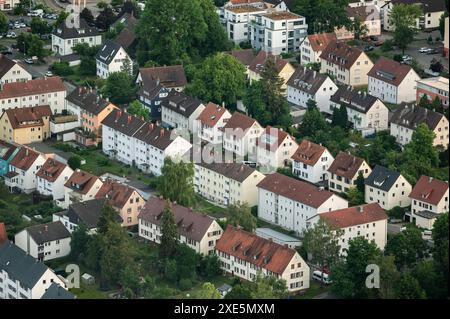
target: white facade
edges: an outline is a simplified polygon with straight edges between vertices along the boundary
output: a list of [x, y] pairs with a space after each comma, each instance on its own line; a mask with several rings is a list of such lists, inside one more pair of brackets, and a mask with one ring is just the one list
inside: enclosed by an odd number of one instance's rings
[[64, 170], [60, 174], [55, 181], [50, 181], [42, 177], [37, 177], [37, 190], [40, 194], [48, 196], [52, 196], [54, 200], [60, 199], [64, 199], [65, 195], [65, 189], [64, 185], [72, 174], [73, 174], [73, 170], [69, 166], [65, 166]]
[[394, 184], [389, 190], [385, 191], [381, 189], [374, 187], [370, 185], [365, 185], [365, 203], [378, 203], [384, 210], [389, 210], [397, 206], [403, 207], [407, 207], [411, 204], [411, 200], [409, 197], [412, 187], [410, 183], [401, 175], [400, 175]]
[[[291, 162], [291, 158], [298, 146], [294, 138], [288, 134], [285, 136], [280, 136], [280, 134], [276, 133], [277, 136], [268, 133], [266, 127], [266, 130], [260, 137], [259, 143], [262, 143], [257, 146], [257, 159], [256, 161], [258, 166], [264, 167], [270, 170], [274, 170], [285, 166]], [[274, 130], [274, 133], [280, 129], [273, 128], [269, 128], [269, 130]], [[278, 138], [282, 138], [282, 141], [278, 141]]]
[[[422, 14], [416, 21], [416, 27], [420, 29], [431, 29], [439, 27], [439, 22], [440, 18], [444, 13], [444, 11], [437, 11], [433, 12], [427, 12]], [[384, 31], [392, 31], [396, 30], [390, 18], [390, 14], [392, 9], [394, 5], [392, 2], [388, 2], [385, 6], [382, 7], [382, 14], [383, 20], [382, 22]], [[418, 4], [422, 2], [417, 1]]]
[[0, 85], [6, 84], [7, 83], [22, 82], [30, 80], [32, 80], [32, 77], [30, 73], [17, 63], [9, 69], [0, 79]]
[[224, 9], [224, 16], [223, 18], [225, 25], [228, 38], [236, 44], [243, 42], [249, 41], [249, 23], [255, 19], [255, 15], [267, 12], [265, 6], [254, 6], [246, 5], [244, 6], [231, 6]]
[[398, 86], [388, 83], [385, 81], [369, 76], [368, 79], [368, 93], [371, 95], [376, 97], [385, 102], [395, 104], [400, 104], [403, 102], [412, 102], [416, 100], [416, 91], [417, 83], [415, 83], [421, 79], [411, 67], [411, 69]]
[[40, 261], [46, 261], [67, 256], [70, 254], [71, 247], [70, 246], [71, 237], [46, 242], [42, 244], [37, 244], [26, 229], [15, 235], [15, 244], [34, 258], [38, 259], [39, 255], [43, 254], [43, 259]]
[[[249, 128], [244, 131], [239, 129], [233, 130], [233, 134], [231, 134], [226, 130], [223, 135], [223, 148], [228, 151], [234, 153], [239, 156], [243, 157], [247, 155], [256, 155], [256, 143], [258, 139], [262, 133], [264, 129], [259, 123], [255, 121], [253, 125]], [[235, 133], [239, 131], [243, 134]]]
[[42, 154], [39, 154], [38, 156], [31, 166], [26, 170], [20, 169], [12, 165], [9, 166], [9, 170], [18, 174], [11, 178], [6, 179], [5, 182], [6, 186], [12, 188], [16, 187], [22, 192], [29, 194], [37, 189], [37, 180], [36, 173], [42, 166], [46, 160]]
[[212, 144], [222, 144], [223, 139], [223, 132], [221, 129], [225, 125], [225, 121], [231, 117], [230, 111], [226, 110], [215, 123], [211, 126], [202, 122], [202, 121], [198, 119], [196, 120], [195, 129], [194, 129], [197, 133], [198, 138]]
[[185, 116], [167, 107], [166, 108], [162, 103], [161, 108], [161, 117], [163, 124], [175, 128], [180, 131], [188, 131], [193, 134], [194, 130], [194, 127], [196, 119], [205, 108], [204, 104], [200, 104], [192, 114], [188, 117]]
[[80, 43], [87, 43], [90, 47], [97, 46], [102, 44], [102, 39], [101, 35], [90, 35], [85, 37], [81, 36], [74, 38], [69, 38], [63, 39], [65, 38], [60, 37], [56, 34], [52, 34], [52, 42], [51, 46], [53, 52], [61, 56], [72, 54], [74, 54], [73, 47]]
[[130, 72], [132, 72], [132, 60], [124, 49], [121, 47], [115, 54], [109, 64], [103, 63], [100, 59], [96, 58], [96, 64], [97, 76], [104, 79], [107, 79], [111, 73], [116, 72], [122, 72], [124, 69], [124, 65], [125, 61], [128, 61], [130, 66]]
[[310, 165], [294, 159], [292, 166], [292, 173], [299, 178], [314, 184], [328, 179], [328, 169], [334, 160], [334, 158], [326, 148], [320, 157], [320, 158], [314, 165]]

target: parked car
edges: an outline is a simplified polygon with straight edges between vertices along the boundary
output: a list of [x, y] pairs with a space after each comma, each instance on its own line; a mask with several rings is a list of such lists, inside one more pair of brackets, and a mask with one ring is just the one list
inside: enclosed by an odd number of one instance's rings
[[25, 63], [29, 64], [33, 64], [34, 63], [33, 59], [29, 58], [25, 58], [24, 61]]
[[17, 38], [17, 36], [15, 32], [8, 32], [6, 36], [8, 38]]
[[427, 54], [436, 54], [439, 52], [437, 51], [439, 50], [430, 48], [426, 53]]
[[411, 56], [407, 55], [403, 55], [402, 58], [403, 62], [406, 62], [411, 61], [412, 63], [412, 59], [413, 60]]
[[53, 74], [50, 70], [46, 72], [45, 75], [47, 77], [52, 77], [53, 75]]
[[420, 53], [427, 53], [428, 50], [431, 50], [427, 47], [421, 47], [419, 50]]
[[375, 42], [379, 40], [377, 36], [372, 35], [372, 36], [369, 37], [370, 40]]
[[365, 52], [373, 51], [374, 50], [374, 46], [370, 45], [368, 47], [367, 45], [364, 49]]

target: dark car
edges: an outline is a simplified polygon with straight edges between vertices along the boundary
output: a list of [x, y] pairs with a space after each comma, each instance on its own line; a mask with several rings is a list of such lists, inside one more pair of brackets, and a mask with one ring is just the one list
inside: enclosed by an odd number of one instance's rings
[[438, 52], [438, 50], [436, 49], [432, 49], [434, 48], [427, 50], [426, 54], [437, 54]]
[[12, 53], [13, 52], [9, 50], [5, 50], [1, 52], [1, 54], [6, 55], [11, 55]]
[[370, 36], [370, 38], [369, 36], [370, 40], [375, 42], [379, 40], [378, 37], [374, 36]]
[[368, 47], [367, 45], [364, 49], [365, 52], [368, 52], [374, 50], [374, 46], [370, 45]]

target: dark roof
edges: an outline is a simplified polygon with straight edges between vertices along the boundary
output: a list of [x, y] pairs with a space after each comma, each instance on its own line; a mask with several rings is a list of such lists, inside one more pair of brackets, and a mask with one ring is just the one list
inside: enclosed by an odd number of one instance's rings
[[289, 62], [286, 60], [277, 55], [273, 55], [265, 51], [261, 50], [253, 60], [249, 66], [249, 69], [258, 74], [261, 73], [264, 68], [267, 59], [271, 59], [275, 62], [278, 73], [282, 71], [282, 70]]
[[423, 12], [426, 13], [437, 12], [446, 11], [446, 8], [445, 1], [433, 0], [419, 0], [421, 1], [415, 0], [392, 0], [393, 5], [394, 4], [401, 4], [399, 3], [406, 4], [417, 4], [421, 6]]
[[0, 78], [4, 76], [16, 63], [17, 62], [15, 62], [4, 55], [2, 54], [0, 54]]
[[189, 96], [182, 92], [178, 92], [174, 90], [168, 93], [167, 97], [163, 98], [161, 102], [161, 106], [171, 110], [187, 118], [195, 112], [195, 110], [203, 103], [199, 99]]
[[141, 68], [139, 71], [142, 80], [141, 87], [139, 94], [151, 98], [160, 91], [163, 87], [168, 88], [183, 87], [187, 85], [187, 81], [183, 65], [174, 65], [172, 66], [166, 66], [146, 68]]
[[430, 177], [422, 175], [416, 183], [412, 190], [411, 194], [409, 196], [410, 198], [429, 203], [433, 205], [437, 205], [441, 201], [443, 197], [446, 193], [448, 191], [449, 187], [448, 183], [435, 178]]
[[248, 67], [250, 65], [254, 58], [255, 57], [253, 49], [244, 49], [242, 50], [237, 50], [227, 51], [226, 53], [234, 57], [244, 65]]
[[113, 61], [118, 52], [121, 48], [121, 46], [117, 43], [111, 40], [106, 40], [102, 47], [101, 48], [97, 53], [95, 57], [95, 59], [100, 61], [105, 64], [108, 65]]
[[53, 282], [40, 299], [76, 299], [76, 296], [70, 292], [54, 282]]
[[444, 115], [440, 113], [424, 108], [417, 106], [413, 105], [407, 105], [406, 103], [402, 103], [394, 112], [391, 117], [390, 122], [410, 129], [415, 130], [419, 124], [425, 123], [431, 130], [434, 130], [441, 120], [443, 119]]
[[[93, 229], [97, 228], [98, 223], [101, 213], [102, 208], [104, 207], [107, 200], [106, 198], [100, 198], [96, 199], [88, 200], [87, 201], [76, 203], [71, 204], [68, 209], [64, 214], [68, 217], [70, 222], [77, 225], [83, 224], [89, 229]], [[121, 223], [123, 221], [119, 214], [117, 214], [117, 221]]]
[[347, 178], [352, 179], [355, 177], [364, 161], [363, 159], [341, 151], [338, 154], [328, 170], [331, 173]]
[[[67, 27], [66, 22], [66, 21], [62, 22], [55, 30], [52, 34], [63, 39], [79, 38], [84, 37], [96, 36], [100, 35], [96, 27], [92, 27], [88, 25], [86, 21], [84, 19], [80, 19], [79, 22], [80, 22], [80, 26], [79, 28], [71, 27]], [[72, 22], [74, 22], [73, 19]]]
[[365, 185], [387, 192], [392, 188], [397, 180], [400, 176], [400, 173], [379, 165], [376, 165], [373, 169], [371, 173], [365, 180]]
[[125, 12], [120, 15], [117, 18], [110, 27], [114, 28], [119, 24], [123, 24], [125, 27], [130, 28], [134, 28], [138, 20], [135, 17], [133, 13]]
[[90, 90], [86, 88], [82, 87], [78, 87], [71, 92], [66, 98], [66, 100], [75, 105], [88, 112], [92, 114], [98, 115], [102, 111], [109, 105], [112, 103], [100, 97], [99, 94], [96, 90]]
[[102, 122], [103, 125], [110, 127], [130, 137], [134, 135], [142, 126], [146, 124], [145, 121], [135, 116], [125, 112], [119, 109], [115, 109], [110, 113], [108, 115]]
[[53, 241], [61, 239], [70, 238], [71, 236], [69, 232], [60, 220], [55, 222], [53, 222], [31, 226], [25, 229], [33, 239], [38, 245], [43, 244], [47, 242]]
[[206, 163], [203, 162], [195, 164], [215, 172], [226, 177], [234, 180], [238, 182], [242, 182], [255, 172], [256, 170], [252, 168], [247, 165], [240, 163]]
[[122, 46], [125, 50], [132, 46], [135, 42], [137, 38], [136, 39], [136, 34], [131, 30], [129, 28], [125, 28], [119, 33], [115, 39], [115, 42]]
[[[205, 214], [195, 212], [191, 209], [174, 203], [169, 203], [173, 212], [175, 221], [179, 234], [195, 241], [200, 241], [206, 234], [209, 228], [214, 221], [214, 219]], [[144, 207], [141, 211], [138, 218], [160, 226], [162, 225], [162, 215], [167, 203], [163, 198], [151, 197], [146, 203]]]
[[351, 47], [345, 43], [333, 41], [331, 41], [322, 52], [320, 58], [321, 58], [332, 63], [340, 66], [346, 69], [350, 69], [363, 52], [363, 51], [355, 47]]
[[73, 54], [63, 55], [65, 56], [60, 56], [59, 59], [61, 61], [69, 62], [80, 61], [81, 59], [80, 55], [79, 55], [76, 53], [71, 53]]
[[427, 210], [422, 210], [424, 211], [419, 211], [414, 213], [414, 215], [417, 215], [423, 218], [428, 219], [434, 219], [438, 217], [440, 215]]
[[164, 151], [168, 146], [172, 144], [172, 143], [176, 137], [175, 131], [170, 131], [162, 127], [150, 122], [147, 122], [139, 128], [134, 135], [134, 137], [148, 144], [153, 146], [158, 149]]
[[367, 75], [377, 79], [395, 86], [399, 86], [402, 82], [408, 73], [412, 70], [411, 66], [404, 64], [398, 62], [384, 57], [381, 57], [375, 64], [372, 68]]
[[382, 220], [387, 220], [387, 215], [384, 209], [382, 209], [378, 203], [370, 203], [356, 206], [319, 214], [320, 218], [324, 219], [326, 223], [330, 226], [334, 228], [344, 228], [364, 224], [371, 223]]
[[299, 66], [288, 80], [287, 85], [311, 95], [315, 95], [321, 86], [328, 77], [326, 74], [321, 74], [318, 72], [309, 69], [303, 66]]
[[15, 245], [11, 242], [7, 240], [2, 244], [0, 244], [0, 269], [6, 271], [11, 279], [20, 281], [21, 285], [31, 289], [33, 288], [42, 276], [48, 269], [46, 265], [40, 262]]
[[95, 197], [98, 198], [106, 198], [111, 206], [122, 209], [132, 195], [135, 191], [135, 189], [123, 184], [110, 179], [106, 179], [108, 180], [104, 181], [102, 186], [98, 192]]
[[2, 159], [6, 161], [9, 160], [12, 155], [18, 147], [2, 140], [0, 140], [0, 159]]
[[364, 92], [356, 90], [349, 89], [345, 87], [341, 87], [331, 96], [330, 100], [335, 103], [340, 104], [340, 105], [345, 104], [346, 107], [354, 110], [361, 113], [367, 113], [373, 105], [377, 102], [378, 98]]

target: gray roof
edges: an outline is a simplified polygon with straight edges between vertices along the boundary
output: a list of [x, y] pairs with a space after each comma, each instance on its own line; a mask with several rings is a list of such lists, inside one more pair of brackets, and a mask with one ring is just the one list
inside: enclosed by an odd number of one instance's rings
[[[68, 217], [70, 222], [77, 225], [84, 224], [88, 229], [92, 229], [97, 228], [98, 222], [101, 215], [101, 211], [105, 204], [106, 198], [100, 199], [94, 199], [82, 202], [76, 203], [71, 204], [68, 209], [64, 214]], [[119, 214], [117, 217], [117, 221], [121, 223], [123, 221]]]
[[380, 165], [376, 165], [369, 176], [365, 180], [365, 185], [379, 189], [386, 192], [390, 190], [393, 186], [401, 174]]
[[164, 151], [167, 147], [171, 145], [174, 140], [178, 135], [174, 131], [170, 131], [153, 123], [147, 122], [146, 121], [146, 125], [141, 126], [135, 133], [134, 137], [148, 144], [153, 146], [158, 149]]
[[413, 130], [420, 124], [424, 123], [432, 130], [434, 130], [444, 116], [443, 114], [424, 108], [413, 105], [415, 104], [409, 105], [403, 103], [396, 109], [391, 118], [390, 122]]
[[0, 247], [0, 270], [5, 270], [10, 278], [20, 281], [21, 285], [31, 289], [48, 269], [47, 266], [31, 256], [9, 241], [5, 241]]
[[99, 93], [95, 90], [89, 90], [83, 87], [79, 87], [74, 89], [71, 93], [67, 95], [66, 100], [86, 111], [93, 114], [98, 115], [102, 111], [109, 105], [112, 103], [100, 97]]
[[239, 182], [243, 182], [248, 177], [256, 171], [256, 169], [252, 168], [247, 165], [240, 163], [209, 163], [201, 162], [195, 164], [200, 166], [213, 171], [228, 178], [232, 179]]
[[161, 106], [169, 109], [187, 118], [195, 112], [195, 110], [203, 103], [199, 99], [191, 97], [183, 93], [172, 90], [161, 102]]
[[114, 129], [128, 136], [132, 137], [146, 122], [143, 120], [135, 116], [125, 112], [121, 110], [115, 109], [102, 121], [102, 124], [109, 127]]
[[76, 296], [59, 285], [53, 282], [40, 299], [76, 299]]
[[366, 113], [378, 99], [375, 97], [364, 92], [348, 89], [345, 87], [340, 87], [336, 92], [336, 93], [331, 96], [330, 100], [335, 103], [340, 105], [345, 104], [346, 107], [354, 110], [361, 113]]
[[115, 42], [114, 42], [110, 40], [106, 40], [102, 47], [97, 53], [95, 57], [96, 59], [97, 60], [107, 65], [109, 65], [113, 60], [121, 48], [121, 46]]
[[437, 214], [427, 210], [422, 210], [424, 211], [415, 212], [414, 215], [417, 215], [426, 219], [433, 219], [437, 218], [439, 214]]
[[63, 239], [71, 237], [70, 233], [60, 221], [55, 221], [57, 222], [52, 222], [44, 224], [41, 224], [29, 227], [25, 229], [37, 244], [43, 244], [47, 242]]
[[92, 27], [88, 25], [86, 21], [84, 19], [80, 19], [80, 26], [79, 28], [71, 27], [67, 27], [66, 22], [66, 21], [62, 22], [55, 30], [52, 34], [63, 39], [81, 38], [84, 37], [96, 36], [100, 35], [96, 27]]
[[328, 76], [324, 74], [320, 74], [319, 72], [314, 71], [302, 66], [299, 66], [294, 73], [290, 78], [287, 83], [287, 85], [311, 95], [315, 95]]

